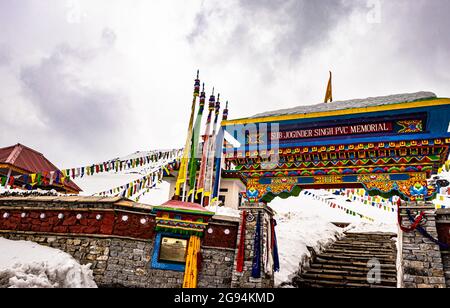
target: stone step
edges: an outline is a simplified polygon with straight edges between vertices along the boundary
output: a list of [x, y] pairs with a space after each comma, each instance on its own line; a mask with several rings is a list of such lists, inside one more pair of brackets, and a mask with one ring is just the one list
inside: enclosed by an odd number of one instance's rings
[[385, 250], [367, 249], [360, 248], [362, 249], [352, 248], [346, 247], [346, 248], [332, 246], [326, 250], [328, 251], [332, 251], [335, 253], [345, 253], [370, 254], [389, 255], [387, 256], [395, 255], [396, 257], [397, 253], [396, 250]]
[[369, 243], [362, 241], [348, 240], [344, 239], [336, 242], [331, 245], [344, 246], [348, 246], [346, 245], [361, 247], [379, 248], [388, 247], [386, 248], [391, 248], [396, 247], [396, 242], [392, 241], [392, 242]]
[[397, 237], [397, 235], [396, 233], [392, 233], [372, 232], [355, 232], [347, 231], [349, 232], [345, 232], [345, 237], [349, 238], [350, 237], [367, 237], [372, 239], [377, 238], [386, 238]]
[[[359, 261], [338, 260], [334, 260], [324, 259], [317, 257], [315, 261], [314, 260], [314, 264], [331, 265], [336, 266], [340, 265], [345, 266], [360, 267], [367, 268], [367, 262]], [[381, 263], [381, 267], [383, 268], [396, 269], [396, 267], [395, 262], [393, 263]]]
[[378, 243], [373, 242], [373, 243], [368, 244], [366, 241], [362, 240], [361, 241], [351, 240], [345, 239], [347, 240], [342, 240], [333, 244], [334, 245], [347, 245], [356, 246], [361, 247], [359, 246], [370, 247], [381, 247], [379, 248], [387, 247], [389, 248], [396, 247], [396, 243], [394, 241], [390, 242], [386, 242], [386, 241]]
[[380, 239], [360, 238], [345, 238], [342, 242], [354, 243], [358, 244], [363, 244], [365, 243], [369, 245], [367, 246], [374, 245], [386, 245], [395, 244], [397, 240], [393, 239]]
[[355, 250], [336, 248], [332, 247], [328, 249], [327, 250], [328, 253], [351, 255], [355, 254], [357, 255], [361, 255], [365, 256], [366, 255], [377, 256], [384, 257], [382, 256], [388, 257], [392, 257], [392, 256], [396, 257], [396, 252], [391, 250], [392, 251], [378, 251], [374, 250], [370, 251], [366, 250]]
[[326, 253], [317, 254], [317, 258], [332, 260], [346, 261], [353, 262], [367, 262], [374, 258], [375, 258], [381, 263], [389, 263], [387, 264], [395, 263], [396, 259], [396, 257], [395, 256], [389, 257], [377, 257], [368, 255], [366, 256], [361, 255], [343, 254], [338, 254]]
[[396, 288], [396, 286], [387, 286], [378, 284], [358, 283], [350, 282], [334, 281], [326, 280], [312, 279], [300, 278], [292, 284], [299, 288]]
[[[342, 276], [346, 276], [363, 277], [367, 278], [367, 275], [371, 269], [369, 267], [365, 270], [359, 269], [361, 270], [351, 270], [353, 271], [338, 269], [329, 269], [309, 268], [306, 273], [311, 274], [333, 275]], [[396, 273], [389, 272], [385, 272], [381, 270], [380, 275], [382, 279], [391, 279], [396, 280], [397, 275], [396, 274]]]
[[[345, 237], [337, 241], [322, 252], [316, 255], [312, 261], [309, 268], [303, 273], [293, 279], [292, 284], [298, 287], [325, 287], [348, 288], [395, 288], [397, 285], [397, 276], [396, 263], [397, 255], [395, 239], [396, 234], [382, 233], [347, 233]], [[381, 279], [379, 283], [375, 284], [369, 284], [367, 276], [374, 267], [368, 266], [368, 262], [374, 259], [380, 262], [380, 271]]]
[[343, 250], [347, 250], [359, 252], [363, 252], [365, 251], [370, 252], [389, 253], [387, 254], [392, 253], [396, 254], [397, 250], [396, 247], [374, 247], [354, 246], [345, 246], [333, 245], [327, 248], [328, 249]]
[[[345, 283], [349, 283], [370, 284], [367, 280], [367, 277], [354, 276], [350, 275], [341, 275], [325, 274], [321, 274], [311, 273], [307, 272], [307, 273], [302, 274], [302, 278], [307, 279], [316, 279], [321, 280], [336, 281]], [[394, 288], [397, 284], [396, 279], [389, 279], [381, 278], [379, 284], [389, 286], [394, 286]]]
[[[366, 273], [372, 269], [368, 267], [349, 266], [329, 264], [323, 264], [313, 263], [308, 269], [308, 271], [341, 271], [351, 273], [360, 274], [358, 273], [364, 274], [368, 274]], [[396, 270], [390, 267], [385, 267], [382, 265], [380, 265], [380, 269], [383, 274], [395, 276], [395, 278], [397, 274]]]

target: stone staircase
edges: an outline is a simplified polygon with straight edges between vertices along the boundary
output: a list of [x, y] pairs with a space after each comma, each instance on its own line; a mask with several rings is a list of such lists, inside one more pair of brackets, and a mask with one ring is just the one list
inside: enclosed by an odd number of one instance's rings
[[[397, 256], [395, 238], [397, 234], [387, 233], [347, 233], [344, 238], [337, 241], [322, 252], [318, 254], [313, 254], [310, 266], [304, 272], [293, 279], [292, 286], [300, 288], [356, 288], [360, 287], [371, 288], [395, 288], [397, 283], [396, 260]], [[380, 266], [381, 280], [369, 282], [368, 276], [368, 272], [374, 270], [373, 259], [378, 260]], [[369, 278], [374, 277], [374, 275], [370, 275]]]

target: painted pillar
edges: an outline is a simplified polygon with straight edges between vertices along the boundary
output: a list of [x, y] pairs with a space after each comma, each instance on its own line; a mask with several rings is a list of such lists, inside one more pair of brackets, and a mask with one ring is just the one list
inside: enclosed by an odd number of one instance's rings
[[[264, 258], [263, 254], [265, 245], [269, 242], [266, 236], [266, 231], [270, 226], [266, 218], [270, 221], [274, 215], [272, 209], [263, 203], [245, 203], [238, 208], [241, 210], [239, 231], [237, 239], [237, 247], [235, 255], [234, 265], [232, 277], [232, 288], [272, 288], [274, 285], [274, 273], [273, 269], [268, 269], [269, 274], [264, 267]], [[255, 236], [257, 228], [258, 214], [260, 215], [260, 245], [259, 249], [260, 259], [260, 265], [259, 278], [252, 277], [252, 271], [255, 254]], [[243, 244], [243, 261], [242, 272], [237, 271], [240, 245]], [[241, 236], [243, 225], [243, 215], [246, 216], [244, 239], [245, 240], [241, 241]]]
[[[402, 287], [409, 288], [445, 288], [446, 286], [443, 264], [439, 245], [435, 243], [428, 238], [424, 236], [417, 230], [410, 232], [402, 232], [402, 255], [403, 283]], [[436, 225], [436, 212], [435, 207], [432, 203], [418, 202], [406, 202], [400, 209], [401, 221], [404, 226], [410, 226], [411, 223], [406, 212], [408, 208], [414, 218], [420, 211], [425, 211], [424, 221], [421, 225], [433, 238], [437, 239], [438, 235]]]

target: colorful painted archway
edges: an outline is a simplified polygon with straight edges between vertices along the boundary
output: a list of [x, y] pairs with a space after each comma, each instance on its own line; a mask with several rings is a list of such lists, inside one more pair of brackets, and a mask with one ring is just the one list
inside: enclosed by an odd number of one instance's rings
[[385, 197], [396, 195], [411, 201], [432, 199], [436, 193], [437, 187], [426, 182], [448, 160], [450, 141], [450, 99], [437, 97], [428, 91], [411, 94], [404, 94], [299, 107], [260, 114], [253, 117], [226, 121], [222, 125], [229, 140], [235, 138], [234, 142], [227, 142], [224, 149], [226, 165], [229, 173], [236, 173], [246, 179], [247, 187], [244, 196], [251, 202], [269, 202], [276, 197], [286, 198], [297, 194], [304, 188], [364, 188], [372, 194], [377, 194]]

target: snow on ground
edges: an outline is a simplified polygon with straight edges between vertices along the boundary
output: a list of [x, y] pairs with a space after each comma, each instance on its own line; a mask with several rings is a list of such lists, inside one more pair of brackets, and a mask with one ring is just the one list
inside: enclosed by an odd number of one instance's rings
[[0, 186], [0, 195], [7, 196], [11, 195], [18, 196], [31, 196], [29, 195], [38, 196], [53, 196], [62, 195], [59, 193], [55, 190], [41, 190], [43, 189], [29, 190], [17, 189], [5, 188], [4, 186]]
[[152, 205], [160, 205], [166, 202], [170, 199], [169, 195], [170, 183], [163, 181], [163, 182], [159, 184], [141, 197], [139, 201], [141, 203]]
[[13, 241], [0, 238], [0, 287], [31, 288], [93, 288], [97, 287], [93, 279], [93, 274], [90, 265], [81, 265], [68, 254], [56, 249], [25, 241]]

